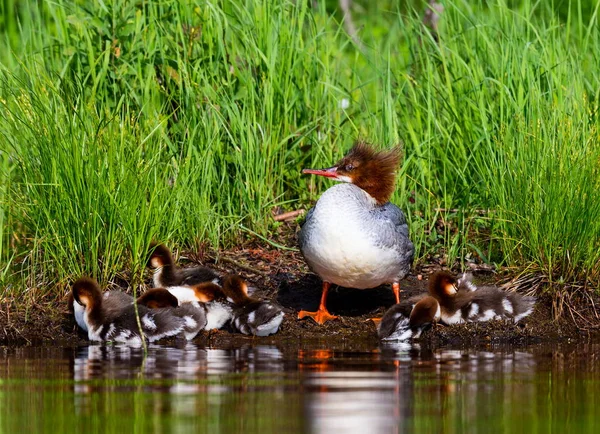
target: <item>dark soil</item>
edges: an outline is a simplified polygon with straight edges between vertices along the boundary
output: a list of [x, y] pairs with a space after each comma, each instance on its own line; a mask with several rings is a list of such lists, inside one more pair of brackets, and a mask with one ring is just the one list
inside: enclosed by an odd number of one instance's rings
[[[328, 297], [328, 310], [341, 318], [319, 326], [310, 319], [296, 320], [299, 309], [317, 310], [321, 293], [321, 280], [309, 271], [299, 253], [261, 247], [240, 249], [221, 252], [218, 258], [208, 255], [202, 255], [202, 264], [212, 267], [223, 273], [235, 272], [245, 277], [255, 289], [253, 295], [258, 298], [274, 300], [283, 306], [286, 316], [277, 334], [269, 337], [249, 337], [224, 330], [206, 332], [195, 339], [198, 344], [224, 346], [235, 345], [251, 341], [265, 343], [287, 343], [319, 340], [330, 345], [359, 343], [377, 345], [378, 341], [374, 324], [367, 319], [380, 316], [395, 302], [389, 285], [369, 290], [333, 288]], [[539, 299], [533, 314], [517, 325], [504, 320], [449, 326], [437, 325], [420, 337], [434, 345], [456, 344], [476, 345], [488, 343], [512, 343], [519, 344], [584, 337], [589, 335], [597, 326], [582, 330], [571, 310], [561, 309], [561, 315], [554, 315], [553, 306], [557, 305], [556, 296], [542, 295]], [[64, 345], [85, 344], [88, 336], [77, 327], [66, 306], [66, 298], [69, 288], [63, 288], [64, 299], [42, 299], [25, 311], [15, 301], [8, 306], [0, 306], [0, 345], [53, 343]], [[413, 296], [427, 291], [427, 273], [416, 269], [401, 285], [403, 298]], [[474, 279], [483, 283], [496, 283], [497, 276], [487, 270]], [[584, 313], [590, 298], [588, 294], [586, 299], [579, 302]], [[179, 262], [184, 266], [193, 263], [183, 257]], [[439, 267], [429, 264], [427, 272]], [[151, 288], [151, 280], [148, 274], [147, 285]], [[423, 272], [423, 280], [418, 279], [419, 272]], [[596, 318], [596, 325], [600, 325], [600, 319]], [[199, 257], [190, 253], [189, 258]], [[600, 300], [594, 295], [599, 306]]]

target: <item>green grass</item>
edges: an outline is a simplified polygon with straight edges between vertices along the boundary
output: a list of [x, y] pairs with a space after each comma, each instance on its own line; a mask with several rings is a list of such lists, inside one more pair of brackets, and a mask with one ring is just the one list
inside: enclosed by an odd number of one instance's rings
[[[597, 112], [600, 86], [598, 10], [587, 3], [500, 2], [447, 1], [441, 23], [439, 44], [421, 25], [422, 1], [397, 11], [394, 1], [376, 8], [357, 2], [354, 14], [365, 48], [356, 47], [343, 30], [332, 4], [284, 1], [206, 1], [190, 4], [173, 1], [127, 2], [42, 1], [17, 8], [15, 1], [3, 0], [0, 29], [0, 274], [5, 288], [46, 287], [50, 293], [81, 274], [90, 274], [105, 282], [120, 272], [135, 280], [141, 276], [145, 251], [151, 239], [167, 241], [172, 247], [229, 246], [254, 233], [278, 243], [270, 209], [278, 205], [288, 209], [310, 206], [330, 183], [300, 176], [301, 167], [330, 165], [360, 136], [383, 147], [403, 142], [404, 160], [394, 201], [406, 211], [420, 262], [434, 255], [446, 256], [449, 264], [461, 264], [467, 254], [502, 265], [535, 268], [560, 281], [588, 280], [597, 286], [600, 279], [600, 150]], [[343, 98], [351, 104], [341, 109]]]

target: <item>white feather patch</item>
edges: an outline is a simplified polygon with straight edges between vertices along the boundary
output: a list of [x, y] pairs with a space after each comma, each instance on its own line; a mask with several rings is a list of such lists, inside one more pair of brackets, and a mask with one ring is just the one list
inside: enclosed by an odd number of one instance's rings
[[132, 334], [133, 333], [129, 330], [125, 329], [121, 329], [118, 334], [116, 334], [112, 340], [113, 340], [117, 342], [128, 343], [129, 340]]
[[[100, 324], [100, 326], [95, 328], [93, 327], [89, 327], [88, 330], [88, 336], [89, 340], [94, 341], [102, 341], [101, 334], [103, 330], [104, 326]], [[84, 316], [84, 318], [87, 318], [87, 312]], [[86, 319], [86, 323], [87, 325], [87, 321]]]
[[217, 303], [214, 302], [206, 304], [206, 315], [207, 323], [205, 327], [206, 330], [219, 329], [225, 325], [232, 317], [232, 311], [231, 307], [223, 305], [222, 303]]
[[507, 314], [512, 315], [513, 311], [513, 307], [511, 302], [509, 299], [505, 298], [503, 298], [502, 303], [504, 309]]
[[284, 313], [282, 312], [273, 318], [268, 322], [257, 327], [255, 335], [258, 336], [267, 336], [276, 333], [284, 317]]
[[142, 317], [142, 326], [149, 330], [156, 330], [157, 327], [152, 317], [148, 314], [147, 314]]
[[171, 329], [167, 329], [163, 330], [159, 333], [155, 334], [147, 334], [148, 341], [153, 342], [161, 339], [165, 337], [171, 337], [179, 335], [183, 330], [183, 325], [179, 325], [176, 327]]
[[114, 335], [116, 331], [116, 328], [114, 324], [110, 322], [108, 332], [107, 331], [105, 340], [112, 340], [112, 338]]
[[489, 310], [485, 310], [482, 315], [479, 319], [479, 321], [488, 321], [496, 318], [496, 312], [492, 309], [487, 309]]
[[407, 340], [411, 338], [413, 334], [410, 328], [409, 322], [409, 318], [405, 318], [398, 322], [393, 332], [388, 336], [382, 338], [382, 341], [403, 341]]
[[142, 340], [140, 336], [136, 334], [132, 336], [127, 338], [123, 338], [126, 339], [122, 342], [130, 346], [134, 346], [138, 347], [142, 345]]
[[472, 319], [478, 316], [479, 312], [479, 305], [476, 303], [472, 303], [471, 308], [469, 314], [469, 319]]
[[79, 327], [85, 331], [88, 331], [88, 327], [84, 319], [85, 309], [84, 307], [75, 301], [73, 301], [73, 307], [75, 320]]
[[337, 175], [335, 179], [341, 182], [352, 183], [352, 179], [350, 177], [341, 175]]
[[516, 316], [515, 315], [514, 321], [517, 322], [524, 318], [532, 313], [533, 309], [534, 308], [529, 308], [529, 309], [522, 313]]
[[466, 288], [467, 290], [472, 292], [477, 290], [478, 289], [476, 285], [472, 282], [472, 275], [469, 273], [463, 273], [463, 275], [458, 280], [458, 286], [462, 288]]
[[442, 321], [447, 324], [456, 324], [464, 322], [464, 319], [462, 318], [462, 314], [460, 310], [458, 310], [451, 314], [451, 315], [447, 313], [446, 314], [442, 314]]
[[199, 301], [194, 290], [190, 287], [182, 286], [175, 286], [171, 287], [166, 288], [171, 294], [177, 298], [180, 304], [186, 302], [195, 302]]
[[184, 316], [185, 326], [189, 328], [193, 328], [197, 326], [197, 321], [195, 320], [190, 316]]

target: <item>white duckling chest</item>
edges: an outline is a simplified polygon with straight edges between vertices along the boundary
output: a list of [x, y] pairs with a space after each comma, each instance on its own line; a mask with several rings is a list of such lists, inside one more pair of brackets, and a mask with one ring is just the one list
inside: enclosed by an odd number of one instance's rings
[[84, 319], [85, 309], [84, 307], [75, 301], [73, 301], [73, 307], [74, 317], [76, 321], [76, 322], [80, 328], [87, 332], [88, 328], [86, 323]]

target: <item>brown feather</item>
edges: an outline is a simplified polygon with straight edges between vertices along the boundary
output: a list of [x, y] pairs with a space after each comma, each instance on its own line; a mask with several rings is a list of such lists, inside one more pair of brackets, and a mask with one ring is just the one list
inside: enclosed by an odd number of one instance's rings
[[173, 295], [167, 290], [163, 288], [154, 288], [147, 291], [136, 300], [137, 304], [144, 305], [148, 308], [153, 309], [169, 307], [178, 307], [179, 304], [177, 298]]
[[378, 204], [383, 205], [389, 201], [396, 187], [396, 172], [400, 162], [401, 152], [400, 145], [386, 151], [377, 151], [369, 144], [365, 142], [359, 141], [353, 147], [344, 158], [343, 158], [335, 165], [337, 174], [343, 176], [348, 176], [354, 184], [365, 191], [376, 200]]
[[89, 322], [99, 322], [100, 320], [102, 301], [102, 297], [99, 285], [93, 278], [83, 277], [77, 280], [73, 285], [72, 293], [75, 301], [83, 306], [88, 314]]
[[230, 274], [224, 277], [223, 282], [223, 290], [227, 296], [233, 300], [234, 304], [241, 306], [249, 303], [253, 301], [248, 295], [248, 289], [247, 284], [244, 279], [237, 275]]
[[225, 294], [220, 286], [214, 283], [210, 282], [206, 282], [198, 284], [192, 286], [198, 301], [205, 303], [212, 302], [212, 301], [225, 298]]
[[457, 281], [455, 277], [450, 273], [445, 271], [438, 271], [432, 275], [429, 279], [429, 293], [435, 298], [439, 300], [447, 300], [452, 298], [456, 292], [455, 287], [457, 285]]
[[409, 318], [411, 327], [420, 326], [430, 323], [435, 321], [436, 314], [439, 307], [439, 304], [435, 298], [430, 296], [425, 296], [414, 306], [410, 314]]

